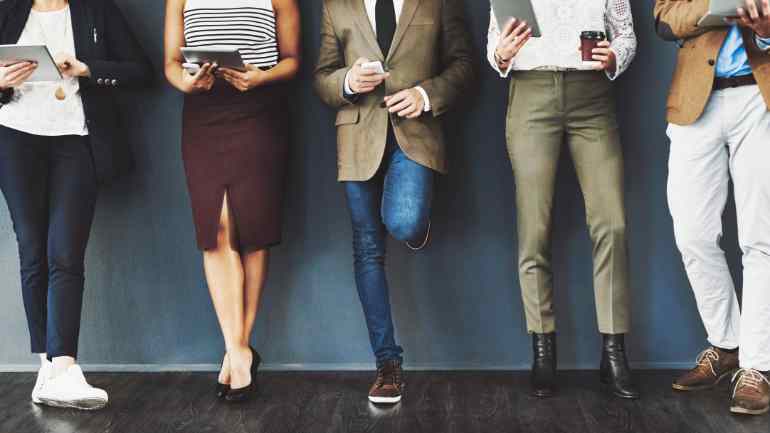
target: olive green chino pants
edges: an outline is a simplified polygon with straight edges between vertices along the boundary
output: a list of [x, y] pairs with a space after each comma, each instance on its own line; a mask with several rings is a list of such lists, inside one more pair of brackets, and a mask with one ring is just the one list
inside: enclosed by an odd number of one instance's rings
[[627, 333], [630, 325], [629, 310], [628, 264], [623, 185], [623, 160], [611, 83], [601, 72], [556, 72], [513, 72], [509, 98], [506, 138], [515, 177], [519, 248], [519, 273], [528, 331], [536, 333], [550, 333], [556, 330], [553, 306], [553, 278], [550, 247], [551, 226], [554, 189], [560, 155], [565, 143], [571, 154], [584, 197], [590, 235], [593, 244], [594, 286], [599, 332], [610, 334]]

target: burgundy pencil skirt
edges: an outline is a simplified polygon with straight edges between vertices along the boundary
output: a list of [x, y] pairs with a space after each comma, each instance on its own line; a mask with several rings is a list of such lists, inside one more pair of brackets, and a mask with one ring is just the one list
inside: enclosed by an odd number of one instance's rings
[[219, 79], [211, 92], [185, 96], [183, 115], [182, 153], [192, 207], [198, 246], [202, 251], [217, 248], [217, 232], [225, 194], [227, 193], [229, 208], [236, 227], [237, 237], [231, 241], [234, 247], [243, 252], [251, 252], [276, 245], [281, 242], [282, 212], [289, 149], [288, 130], [288, 109], [284, 85], [267, 86], [243, 93]]

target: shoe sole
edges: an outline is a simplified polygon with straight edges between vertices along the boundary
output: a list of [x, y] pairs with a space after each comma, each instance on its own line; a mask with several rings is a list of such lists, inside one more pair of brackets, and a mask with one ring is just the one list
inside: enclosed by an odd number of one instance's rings
[[732, 376], [737, 370], [732, 370], [721, 375], [713, 384], [697, 386], [689, 386], [681, 385], [674, 383], [672, 385], [672, 389], [679, 391], [700, 391], [712, 389], [718, 386], [724, 379]]
[[39, 400], [42, 405], [59, 408], [74, 409], [87, 411], [100, 410], [107, 406], [108, 402], [100, 399], [83, 399], [68, 401], [64, 401], [41, 398]]
[[377, 397], [369, 396], [368, 398], [371, 403], [380, 404], [394, 404], [398, 403], [402, 400], [402, 396], [392, 397]]
[[766, 413], [770, 410], [770, 408], [766, 408], [758, 410], [752, 410], [736, 406], [734, 406], [730, 408], [730, 412], [735, 414], [746, 415], [762, 415]]
[[[630, 395], [618, 393], [613, 390], [612, 393], [615, 397], [626, 400], [637, 400], [641, 398], [641, 395]], [[600, 376], [600, 382], [604, 388], [610, 388], [612, 384], [610, 380]]]

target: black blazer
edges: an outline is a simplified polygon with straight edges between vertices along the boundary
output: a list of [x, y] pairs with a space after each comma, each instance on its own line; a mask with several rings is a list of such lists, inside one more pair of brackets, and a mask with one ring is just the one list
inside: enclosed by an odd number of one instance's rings
[[[120, 122], [117, 104], [114, 98], [116, 90], [144, 87], [152, 81], [153, 73], [152, 65], [129, 27], [122, 13], [112, 0], [69, 0], [77, 58], [89, 66], [93, 77], [79, 79], [93, 161], [99, 183], [106, 183], [133, 169], [133, 157]], [[5, 0], [0, 2], [0, 44], [16, 44], [26, 24], [32, 7], [32, 0]], [[12, 89], [3, 94], [7, 102], [12, 95]]]

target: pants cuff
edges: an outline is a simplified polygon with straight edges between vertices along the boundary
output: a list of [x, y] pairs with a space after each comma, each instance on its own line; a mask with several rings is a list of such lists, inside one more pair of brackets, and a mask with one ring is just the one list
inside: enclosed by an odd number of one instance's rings
[[390, 361], [395, 360], [399, 361], [399, 363], [403, 363], [403, 357], [401, 356], [396, 356], [394, 357], [389, 357], [377, 360], [376, 363], [377, 368], [379, 368], [383, 366], [386, 362]]
[[718, 341], [710, 339], [708, 339], [709, 344], [713, 346], [721, 349], [730, 350], [738, 349], [740, 345], [736, 342], [726, 341]]

